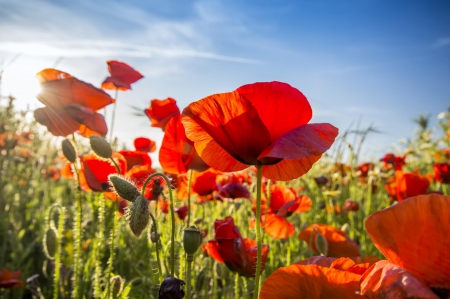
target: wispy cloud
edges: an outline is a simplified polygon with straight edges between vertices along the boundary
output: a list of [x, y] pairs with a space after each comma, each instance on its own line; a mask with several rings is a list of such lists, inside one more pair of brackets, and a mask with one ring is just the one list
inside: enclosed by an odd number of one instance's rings
[[440, 38], [431, 45], [432, 48], [437, 49], [435, 48], [440, 48], [445, 47], [450, 45], [450, 37], [443, 37], [445, 38]]

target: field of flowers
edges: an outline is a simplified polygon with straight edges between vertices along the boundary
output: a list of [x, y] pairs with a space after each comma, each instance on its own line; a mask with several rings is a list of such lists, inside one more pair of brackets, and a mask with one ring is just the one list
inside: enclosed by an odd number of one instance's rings
[[[296, 88], [281, 82], [251, 83], [228, 93], [209, 95], [180, 111], [175, 99], [153, 100], [145, 111], [151, 126], [165, 131], [162, 144], [155, 144], [151, 136], [135, 136], [134, 149], [121, 148], [113, 136], [116, 102], [142, 75], [124, 62], [108, 61], [110, 75], [98, 88], [57, 69], [44, 69], [36, 75], [43, 91], [36, 98], [46, 106], [33, 111], [16, 111], [13, 96], [0, 98], [0, 298], [262, 298], [450, 298], [450, 110], [439, 114], [438, 128], [431, 128], [427, 115], [416, 118], [416, 136], [405, 144], [403, 152], [387, 153], [377, 161], [361, 161], [360, 150], [372, 128], [342, 131], [328, 123], [309, 123], [313, 112], [307, 98]], [[102, 111], [108, 105], [114, 105], [108, 126]], [[156, 167], [148, 154], [158, 149], [160, 167]], [[35, 114], [32, 122], [25, 120], [28, 113]]]

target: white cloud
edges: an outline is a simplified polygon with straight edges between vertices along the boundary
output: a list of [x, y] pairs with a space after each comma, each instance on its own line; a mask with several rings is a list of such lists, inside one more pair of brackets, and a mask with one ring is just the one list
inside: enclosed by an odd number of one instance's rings
[[450, 37], [443, 37], [445, 38], [440, 38], [430, 46], [433, 48], [439, 48], [444, 47], [450, 45]]

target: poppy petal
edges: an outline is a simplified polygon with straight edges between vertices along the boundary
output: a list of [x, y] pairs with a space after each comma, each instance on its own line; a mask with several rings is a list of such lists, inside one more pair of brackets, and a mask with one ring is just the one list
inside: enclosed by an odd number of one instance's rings
[[258, 164], [257, 158], [265, 148], [269, 145], [270, 139], [270, 134], [259, 117], [257, 111], [253, 105], [242, 97], [236, 92], [215, 94], [193, 103], [183, 110], [183, 115], [182, 122], [186, 129], [186, 134], [188, 138], [194, 142], [198, 153], [203, 160], [209, 165], [222, 171], [236, 171], [236, 169], [224, 169], [218, 168], [212, 164], [215, 160], [219, 160], [215, 152], [211, 152], [217, 148], [215, 145], [209, 146], [212, 140], [227, 152], [235, 160], [248, 165], [254, 165]]
[[80, 123], [74, 120], [66, 110], [60, 109], [56, 110], [50, 107], [42, 107], [44, 108], [39, 108], [34, 111], [34, 116], [37, 122], [47, 127], [48, 131], [55, 136], [66, 136], [75, 132], [80, 127]]
[[147, 153], [148, 152], [132, 151], [120, 151], [119, 153], [124, 157], [127, 162], [127, 168], [130, 169], [136, 166], [146, 165], [150, 166], [152, 165], [152, 161], [150, 157]]
[[295, 230], [294, 226], [285, 218], [279, 217], [272, 213], [265, 214], [264, 225], [264, 231], [270, 236], [277, 239], [283, 239], [291, 237], [294, 234]]
[[439, 297], [425, 284], [406, 270], [385, 260], [376, 263], [363, 274], [361, 278], [361, 294], [370, 299], [395, 298], [411, 298], [434, 299], [439, 299]]
[[97, 113], [90, 109], [77, 105], [68, 105], [65, 109], [69, 114], [72, 118], [81, 124], [85, 125], [87, 129], [89, 129], [88, 134], [92, 135], [91, 131], [97, 132], [100, 136], [106, 136], [108, 130], [106, 122], [102, 114]]
[[450, 289], [450, 256], [448, 252], [450, 245], [450, 228], [448, 224], [450, 217], [450, 196], [443, 196], [434, 194], [413, 197], [400, 202], [386, 209], [376, 212], [367, 218], [365, 225], [367, 231], [375, 246], [381, 251], [388, 261], [403, 268], [428, 285]]
[[127, 90], [131, 89], [131, 84], [137, 81], [143, 77], [143, 75], [134, 69], [130, 66], [122, 62], [110, 60], [111, 61], [107, 61], [109, 71], [111, 75], [110, 77], [106, 78], [102, 84], [102, 88], [107, 89], [115, 90], [116, 89], [123, 90]]
[[148, 152], [151, 153], [155, 151], [156, 151], [156, 145], [155, 141], [151, 140], [148, 138], [142, 137], [135, 138], [134, 143], [134, 144], [136, 151]]
[[239, 87], [236, 91], [247, 100], [251, 102], [256, 109], [260, 118], [270, 133], [270, 141], [273, 142], [289, 131], [301, 125], [308, 123], [312, 116], [312, 109], [307, 99], [299, 90], [285, 83], [279, 82], [260, 82], [249, 84]]
[[180, 111], [176, 103], [176, 101], [172, 98], [168, 98], [164, 100], [160, 100], [156, 99], [151, 100], [150, 107], [144, 110], [144, 112], [150, 120], [152, 127], [160, 127], [164, 131], [167, 123], [172, 117], [180, 114]]
[[320, 159], [322, 155], [312, 156], [304, 158], [296, 159], [284, 159], [277, 163], [273, 165], [263, 165], [262, 170], [262, 175], [267, 178], [278, 181], [286, 181], [298, 178], [309, 171], [314, 163]]

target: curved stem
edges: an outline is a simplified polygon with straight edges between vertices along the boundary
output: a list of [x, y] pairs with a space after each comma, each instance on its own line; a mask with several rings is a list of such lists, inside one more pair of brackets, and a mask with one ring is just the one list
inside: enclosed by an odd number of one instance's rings
[[168, 187], [169, 191], [170, 208], [171, 212], [171, 223], [172, 227], [171, 234], [171, 277], [174, 277], [175, 267], [175, 226], [174, 205], [171, 185], [169, 180], [165, 174], [157, 172], [150, 175], [146, 180], [143, 185], [141, 192], [142, 196], [144, 196], [145, 190], [147, 185], [152, 178], [158, 176], [162, 177], [165, 181]]
[[191, 200], [190, 202], [191, 196], [191, 185], [193, 173], [193, 170], [190, 170], [189, 172], [188, 189], [188, 210], [187, 227], [190, 227], [191, 209]]
[[118, 92], [118, 88], [116, 88], [115, 95], [115, 101], [113, 110], [112, 115], [111, 129], [110, 132], [109, 143], [113, 142], [112, 141], [113, 132], [115, 119], [115, 115], [117, 104]]
[[150, 213], [150, 217], [151, 217], [153, 223], [154, 231], [156, 239], [155, 245], [156, 253], [157, 263], [160, 279], [161, 280], [163, 279], [162, 272], [162, 271], [159, 254], [159, 238], [158, 233], [157, 222], [155, 218], [152, 213]]
[[121, 174], [121, 171], [119, 166], [115, 160], [113, 160], [115, 159], [111, 157], [110, 159], [113, 163], [115, 165], [116, 169], [117, 170], [119, 175]]
[[257, 261], [256, 266], [255, 281], [253, 298], [256, 299], [259, 297], [259, 291], [260, 275], [261, 269], [262, 251], [261, 228], [260, 229], [261, 209], [261, 195], [262, 169], [262, 165], [258, 163], [257, 168], [257, 181], [256, 212], [256, 231], [257, 253]]

